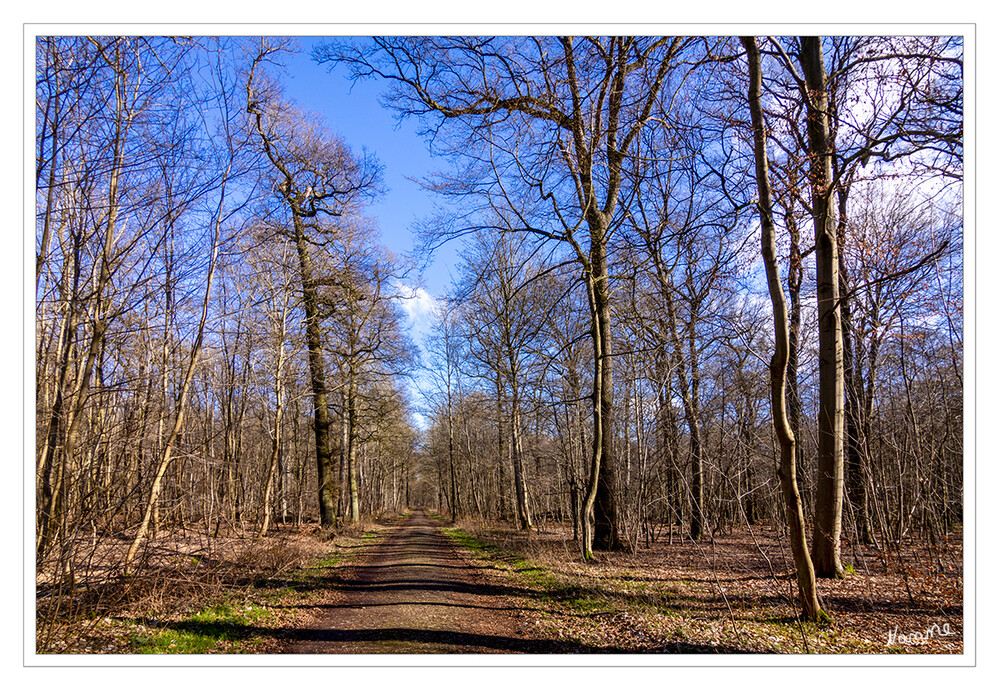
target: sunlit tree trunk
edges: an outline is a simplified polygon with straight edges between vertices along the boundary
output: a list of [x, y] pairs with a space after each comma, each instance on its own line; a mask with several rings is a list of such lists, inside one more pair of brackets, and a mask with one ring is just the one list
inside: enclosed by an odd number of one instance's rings
[[819, 388], [817, 476], [815, 484], [815, 509], [812, 553], [817, 577], [842, 577], [844, 573], [840, 554], [844, 477], [843, 438], [844, 424], [844, 384], [839, 271], [836, 212], [833, 200], [832, 157], [834, 152], [829, 129], [828, 101], [821, 38], [802, 36], [800, 61], [807, 88], [807, 121], [815, 244], [819, 337]]
[[[285, 294], [281, 312], [278, 317], [277, 350], [277, 356], [274, 369], [275, 393], [275, 409], [270, 460], [268, 464], [267, 476], [263, 499], [263, 519], [259, 536], [265, 536], [269, 528], [271, 517], [272, 492], [276, 481], [280, 484], [279, 467], [282, 440], [282, 428], [285, 392], [284, 386], [285, 344], [286, 337], [288, 300]], [[276, 285], [271, 287], [276, 290]], [[282, 509], [282, 520], [284, 513]]]
[[789, 339], [787, 306], [778, 268], [766, 145], [766, 130], [761, 101], [762, 77], [758, 47], [754, 38], [743, 37], [742, 42], [747, 51], [749, 67], [749, 91], [748, 96], [754, 135], [755, 167], [761, 225], [761, 244], [773, 314], [775, 337], [775, 350], [770, 363], [770, 382], [773, 425], [780, 447], [779, 475], [784, 499], [792, 552], [796, 570], [798, 589], [805, 619], [816, 622], [823, 614], [818, 602], [814, 571], [807, 547], [803, 511], [797, 487], [795, 467], [795, 438], [788, 420], [785, 397]]

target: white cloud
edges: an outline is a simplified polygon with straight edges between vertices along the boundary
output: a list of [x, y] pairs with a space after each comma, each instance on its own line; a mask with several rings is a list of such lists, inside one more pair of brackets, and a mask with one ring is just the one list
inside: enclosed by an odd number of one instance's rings
[[[397, 295], [396, 300], [406, 315], [406, 327], [412, 340], [418, 349], [422, 359], [426, 355], [425, 344], [439, 313], [441, 302], [422, 287], [414, 287], [400, 281], [395, 284]], [[424, 431], [430, 427], [430, 420], [424, 408], [427, 393], [432, 387], [428, 372], [424, 369], [418, 367], [408, 375], [406, 385], [412, 402], [414, 403], [413, 420], [417, 430]]]
[[435, 310], [439, 309], [440, 301], [422, 288], [399, 283], [397, 287], [399, 294], [398, 300], [399, 304], [406, 313], [408, 321], [407, 325], [415, 342], [421, 343], [429, 332]]

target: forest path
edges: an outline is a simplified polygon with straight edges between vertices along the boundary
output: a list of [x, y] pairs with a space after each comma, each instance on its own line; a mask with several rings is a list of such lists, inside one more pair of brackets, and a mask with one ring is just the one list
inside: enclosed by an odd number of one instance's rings
[[498, 583], [430, 519], [419, 509], [391, 528], [388, 534], [368, 547], [355, 565], [345, 566], [351, 575], [345, 580], [329, 580], [335, 603], [320, 605], [307, 627], [292, 631], [284, 653], [317, 654], [428, 653], [432, 654], [465, 653], [566, 652], [566, 646], [560, 642], [528, 639], [521, 604], [514, 598], [522, 591]]

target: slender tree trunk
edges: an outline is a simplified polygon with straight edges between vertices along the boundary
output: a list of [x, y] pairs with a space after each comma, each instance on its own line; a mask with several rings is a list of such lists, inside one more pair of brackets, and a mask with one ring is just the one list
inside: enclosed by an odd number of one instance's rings
[[126, 555], [123, 565], [123, 571], [129, 575], [137, 551], [149, 528], [153, 513], [162, 489], [163, 481], [172, 459], [173, 449], [182, 429], [189, 392], [200, 354], [211, 301], [211, 294], [220, 240], [224, 198], [229, 169], [223, 175], [219, 202], [214, 223], [212, 243], [201, 314], [187, 369], [184, 376], [173, 426], [164, 447], [158, 469], [154, 477], [142, 522]]
[[694, 506], [691, 517], [690, 534], [691, 539], [701, 539], [706, 531], [705, 522], [704, 454], [700, 420], [700, 385], [699, 362], [696, 344], [696, 329], [697, 321], [695, 315], [699, 306], [692, 303], [688, 339], [688, 358], [690, 370], [690, 406], [689, 420], [691, 435], [692, 478], [691, 485]]
[[470, 486], [472, 497], [472, 502], [475, 508], [476, 514], [480, 519], [485, 517], [481, 503], [479, 486], [476, 480], [475, 454], [472, 443], [468, 420], [466, 419], [464, 424], [465, 452], [470, 482]]
[[504, 410], [503, 400], [504, 395], [501, 375], [497, 373], [495, 381], [496, 389], [496, 419], [498, 466], [499, 498], [499, 511], [501, 520], [505, 520], [509, 514], [505, 469], [507, 452], [506, 445], [506, 439], [503, 428]]
[[[39, 39], [45, 41], [50, 51], [51, 64], [54, 74], [54, 86], [52, 92], [52, 106], [51, 131], [49, 132], [51, 156], [47, 163], [48, 168], [47, 195], [44, 213], [42, 233], [36, 258], [36, 269], [35, 284], [37, 289], [43, 267], [46, 263], [51, 234], [51, 223], [55, 205], [56, 181], [58, 166], [58, 156], [60, 148], [60, 122], [62, 114], [59, 102], [61, 89], [59, 76], [61, 71], [59, 50], [56, 46], [56, 41], [51, 37], [47, 39]], [[39, 137], [43, 142], [45, 137]]]
[[282, 314], [282, 326], [280, 336], [281, 340], [278, 346], [278, 356], [275, 374], [275, 396], [276, 402], [271, 453], [263, 501], [263, 520], [259, 535], [261, 537], [265, 536], [269, 527], [271, 515], [271, 500], [273, 488], [278, 471], [280, 452], [282, 439], [281, 434], [281, 429], [284, 404], [283, 370], [284, 364], [284, 314]]
[[[684, 362], [683, 349], [679, 335], [675, 305], [670, 291], [666, 288], [664, 295], [667, 307], [670, 334], [672, 341], [674, 365], [690, 439], [691, 474], [690, 493], [691, 508], [689, 534], [692, 539], [701, 539], [704, 534], [704, 494], [703, 471], [703, 447], [700, 428], [698, 391], [694, 376], [694, 361], [690, 361], [690, 378], [688, 378], [688, 369]], [[695, 349], [691, 348], [692, 355]]]
[[753, 126], [757, 184], [762, 231], [761, 243], [773, 313], [775, 336], [775, 350], [770, 362], [770, 381], [773, 424], [780, 446], [780, 460], [779, 475], [786, 508], [792, 553], [795, 564], [799, 594], [805, 619], [815, 621], [823, 617], [817, 595], [814, 571], [807, 547], [803, 511], [797, 488], [795, 468], [795, 438], [789, 424], [785, 400], [788, 342], [787, 307], [778, 269], [766, 148], [766, 133], [761, 101], [762, 78], [759, 52], [754, 38], [743, 37], [742, 41], [748, 53], [750, 85], [748, 98]]
[[[132, 115], [127, 111], [125, 75], [121, 67], [120, 43], [115, 42], [114, 63], [110, 64], [115, 73], [115, 113], [112, 143], [112, 165], [109, 178], [107, 197], [108, 209], [104, 224], [102, 250], [98, 259], [99, 265], [93, 290], [95, 297], [90, 339], [84, 360], [77, 374], [77, 382], [68, 402], [57, 393], [58, 409], [53, 408], [47, 452], [54, 453], [60, 425], [64, 425], [65, 435], [60, 455], [45, 462], [43, 491], [45, 520], [38, 538], [36, 557], [40, 563], [56, 532], [61, 515], [68, 465], [75, 454], [84, 409], [90, 394], [90, 383], [94, 365], [108, 326], [105, 313], [105, 291], [111, 279], [112, 255], [120, 210], [119, 187], [124, 166], [123, 155], [125, 141]], [[79, 256], [74, 265], [74, 276], [78, 278], [79, 262]], [[67, 332], [67, 340], [71, 341], [72, 332]]]
[[448, 452], [451, 506], [451, 519], [452, 523], [457, 521], [459, 514], [458, 489], [457, 485], [455, 451], [454, 434], [454, 417], [451, 384], [451, 376], [450, 369], [451, 365], [450, 358], [448, 358], [447, 366], [449, 367], [447, 384], [448, 388], [447, 393], [448, 419]]
[[[871, 543], [869, 524], [864, 462], [860, 435], [862, 427], [861, 417], [862, 411], [860, 393], [860, 369], [852, 318], [851, 299], [842, 298], [842, 322], [844, 386], [846, 392], [845, 407], [845, 456], [846, 486], [852, 507], [857, 538], [863, 544], [867, 545]], [[838, 193], [839, 212], [837, 228], [840, 294], [847, 295], [849, 290], [849, 275], [845, 261], [847, 189], [842, 186]]]
[[[873, 483], [872, 452], [873, 454], [872, 425], [874, 390], [877, 374], [877, 364], [880, 347], [880, 339], [873, 337], [867, 349], [867, 380], [863, 395], [861, 422], [863, 444], [861, 450], [864, 459], [860, 466], [863, 471], [863, 475], [860, 479], [864, 484], [863, 498], [866, 505], [869, 520], [871, 496], [876, 496]], [[874, 542], [874, 530], [869, 528], [868, 534]], [[887, 537], [887, 532], [882, 528], [881, 535]], [[877, 319], [877, 309], [873, 318]]]
[[[787, 284], [790, 307], [789, 320], [788, 363], [786, 372], [787, 382], [787, 406], [790, 426], [796, 440], [801, 438], [801, 404], [798, 375], [798, 357], [801, 327], [801, 289], [804, 271], [802, 254], [800, 248], [800, 234], [793, 206], [789, 201], [785, 215], [785, 222], [790, 238], [790, 254]], [[804, 467], [804, 449], [799, 441], [795, 446], [795, 467], [804, 508], [810, 507], [809, 492], [806, 483], [807, 478]], [[787, 186], [794, 188], [797, 184], [797, 176], [793, 174]]]
[[518, 525], [521, 530], [529, 530], [533, 527], [531, 515], [527, 497], [523, 452], [522, 434], [520, 429], [521, 421], [519, 398], [516, 380], [516, 371], [514, 370], [512, 376], [515, 382], [511, 404], [511, 441], [515, 488], [518, 518]]
[[[606, 379], [602, 370], [609, 360], [604, 353], [604, 340], [601, 336], [598, 320], [595, 316], [591, 324], [591, 335], [594, 349], [593, 356], [594, 367], [593, 388], [593, 437], [588, 477], [581, 509], [582, 538], [581, 543], [583, 560], [593, 560], [595, 509], [597, 501], [601, 464], [604, 454], [604, 418], [602, 401], [606, 398], [602, 388]], [[588, 294], [592, 310], [598, 314], [596, 293], [599, 289], [596, 278], [590, 274], [587, 280]]]
[[68, 374], [71, 365], [72, 341], [67, 331], [76, 330], [71, 321], [74, 313], [72, 307], [67, 307], [67, 313], [61, 328], [58, 371], [58, 379], [55, 386], [55, 397], [51, 408], [38, 476], [39, 490], [36, 547], [36, 565], [41, 565], [50, 549], [59, 524], [62, 490], [62, 479], [65, 470], [66, 456], [59, 444], [60, 434], [64, 431], [63, 424], [65, 396]]
[[349, 508], [349, 522], [356, 525], [360, 520], [360, 512], [358, 486], [357, 449], [358, 431], [357, 404], [357, 385], [356, 378], [352, 365], [348, 363], [347, 400], [347, 408], [346, 412], [348, 421], [347, 452], [347, 473]]

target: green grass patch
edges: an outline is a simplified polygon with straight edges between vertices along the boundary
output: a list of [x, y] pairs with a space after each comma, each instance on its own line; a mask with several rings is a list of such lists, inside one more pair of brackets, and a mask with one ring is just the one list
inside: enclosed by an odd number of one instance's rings
[[134, 633], [131, 640], [135, 653], [146, 654], [204, 654], [219, 651], [230, 653], [240, 653], [238, 642], [257, 636], [257, 628], [274, 614], [266, 608], [253, 604], [237, 605], [230, 603], [221, 603], [201, 610], [188, 618], [173, 622], [155, 624], [158, 629]]
[[315, 563], [312, 567], [312, 569], [323, 569], [332, 568], [342, 564], [344, 557], [342, 553], [336, 551], [332, 551]]
[[502, 550], [494, 546], [485, 543], [473, 536], [455, 527], [442, 528], [442, 532], [462, 546], [474, 552], [475, 554], [490, 560], [499, 559], [503, 554]]
[[255, 603], [246, 601], [239, 595], [205, 606], [189, 616], [151, 622], [139, 620], [128, 621], [133, 629], [129, 636], [128, 647], [133, 654], [174, 654], [253, 653], [257, 642], [267, 635], [266, 626], [278, 617], [273, 607], [300, 604], [314, 597], [317, 587], [327, 585], [333, 568], [340, 566], [349, 560], [349, 555], [334, 546], [315, 560], [292, 571], [254, 582], [253, 597]]
[[443, 533], [478, 556], [493, 563], [509, 572], [524, 584], [538, 590], [548, 599], [564, 599], [564, 596], [557, 596], [563, 588], [562, 583], [548, 570], [517, 554], [508, 552], [494, 545], [483, 541], [455, 527], [442, 528]]
[[613, 610], [613, 608], [607, 600], [586, 596], [581, 597], [561, 602], [564, 606], [571, 610], [581, 614], [590, 614], [598, 612], [604, 612]]

